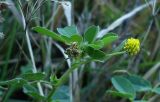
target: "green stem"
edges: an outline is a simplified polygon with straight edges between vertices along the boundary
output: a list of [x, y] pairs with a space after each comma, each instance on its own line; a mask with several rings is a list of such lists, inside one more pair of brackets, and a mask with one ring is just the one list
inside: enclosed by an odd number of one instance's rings
[[[10, 60], [11, 55], [13, 51], [11, 50], [13, 50], [13, 46], [16, 34], [16, 28], [14, 28], [12, 32], [11, 30], [12, 33], [9, 39], [9, 43], [10, 42], [8, 46], [6, 57], [5, 62], [5, 64], [2, 71], [3, 71], [1, 75], [2, 75], [1, 78], [1, 80], [4, 80], [6, 78], [8, 66], [9, 65], [8, 61]], [[17, 26], [17, 23], [12, 24], [15, 26]]]
[[146, 92], [142, 98], [142, 100], [148, 100], [149, 98], [150, 97], [154, 94], [150, 91], [149, 91], [147, 92]]
[[106, 61], [112, 57], [112, 56], [121, 55], [127, 52], [123, 51], [120, 51], [122, 52], [114, 52], [110, 54], [106, 54], [106, 58], [103, 60]]
[[122, 52], [116, 52], [109, 54], [105, 55], [108, 57], [111, 57], [116, 55], [120, 55], [126, 53], [125, 51], [120, 51]]
[[68, 69], [59, 80], [55, 87], [53, 88], [47, 97], [46, 102], [50, 102], [50, 101], [52, 98], [52, 96], [57, 89], [63, 84], [64, 84], [64, 83], [67, 79], [69, 76], [69, 75], [74, 69], [79, 68], [77, 67], [81, 64], [79, 63], [80, 64], [76, 63], [74, 64], [73, 65], [72, 63], [71, 68]]
[[[74, 63], [70, 66], [72, 67], [68, 69], [62, 76], [59, 80], [58, 82], [53, 88], [49, 94], [46, 98], [46, 102], [50, 102], [52, 99], [52, 97], [55, 91], [63, 84], [64, 84], [64, 83], [68, 78], [71, 72], [75, 69], [79, 67], [79, 65], [85, 64], [92, 61], [91, 60], [90, 58], [89, 60], [78, 62], [77, 63], [78, 60], [73, 61]], [[123, 51], [122, 52], [118, 52], [110, 54], [105, 55], [109, 57], [122, 54], [126, 53]]]
[[4, 96], [2, 98], [2, 102], [8, 102], [9, 97], [13, 94], [14, 90], [16, 90], [16, 86], [14, 85], [12, 86], [7, 90], [6, 94], [4, 94]]

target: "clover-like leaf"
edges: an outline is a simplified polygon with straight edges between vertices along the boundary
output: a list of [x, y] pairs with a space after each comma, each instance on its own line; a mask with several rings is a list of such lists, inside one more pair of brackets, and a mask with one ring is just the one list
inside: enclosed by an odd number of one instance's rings
[[136, 94], [136, 93], [133, 86], [130, 81], [125, 78], [121, 76], [115, 76], [114, 78], [113, 76], [111, 80], [113, 85], [120, 93], [129, 94], [133, 97], [131, 98], [134, 99]]
[[70, 38], [71, 36], [79, 34], [77, 29], [76, 26], [72, 25], [74, 26], [69, 26], [62, 28], [57, 28], [57, 31], [62, 35]]
[[110, 33], [108, 34], [101, 39], [103, 42], [106, 47], [109, 43], [110, 44], [118, 39], [118, 35], [114, 33]]
[[106, 55], [103, 51], [95, 49], [91, 47], [87, 47], [86, 51], [88, 54], [92, 59], [99, 60], [99, 61], [104, 59]]
[[47, 29], [47, 28], [36, 26], [38, 27], [33, 27], [32, 29], [37, 32], [43, 35], [45, 35], [52, 38], [54, 40], [64, 42], [66, 41], [59, 35], [52, 31]]
[[90, 26], [86, 31], [84, 34], [84, 38], [86, 42], [87, 41], [89, 43], [91, 43], [95, 41], [96, 36], [99, 31], [99, 27], [97, 26]]
[[130, 75], [125, 78], [128, 79], [131, 83], [136, 91], [140, 92], [143, 91], [148, 91], [152, 90], [152, 86], [151, 86], [150, 82], [144, 79], [139, 76], [135, 75]]

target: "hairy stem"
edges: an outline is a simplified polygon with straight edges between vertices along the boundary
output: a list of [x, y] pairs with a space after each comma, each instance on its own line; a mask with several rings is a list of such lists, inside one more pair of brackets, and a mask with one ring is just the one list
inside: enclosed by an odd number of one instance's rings
[[47, 97], [46, 102], [50, 101], [52, 97], [52, 96], [56, 90], [57, 89], [63, 84], [64, 84], [64, 83], [68, 78], [71, 72], [73, 72], [74, 69], [78, 68], [79, 64], [73, 64], [72, 63], [71, 68], [68, 69], [59, 80], [55, 87], [53, 88]]

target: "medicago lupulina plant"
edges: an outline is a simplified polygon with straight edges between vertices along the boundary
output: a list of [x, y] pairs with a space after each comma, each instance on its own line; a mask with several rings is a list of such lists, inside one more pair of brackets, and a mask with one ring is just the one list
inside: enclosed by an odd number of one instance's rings
[[[44, 27], [40, 27], [38, 26], [31, 29], [37, 33], [50, 37], [54, 40], [52, 41], [60, 42], [65, 44], [68, 46], [64, 51], [63, 53], [67, 56], [66, 60], [70, 60], [71, 64], [65, 73], [59, 78], [56, 77], [56, 75], [47, 75], [44, 73], [39, 72], [35, 73], [28, 72], [21, 75], [17, 78], [7, 81], [1, 82], [0, 84], [3, 85], [13, 85], [13, 83], [19, 87], [23, 87], [23, 91], [30, 96], [36, 100], [40, 100], [48, 102], [50, 102], [53, 100], [57, 100], [58, 102], [58, 99], [54, 99], [53, 96], [58, 89], [60, 87], [69, 79], [69, 75], [76, 69], [81, 68], [81, 66], [89, 63], [94, 61], [95, 62], [103, 62], [116, 55], [127, 54], [132, 57], [133, 56], [139, 53], [140, 49], [140, 43], [139, 39], [131, 38], [125, 40], [118, 46], [109, 53], [106, 53], [101, 49], [105, 46], [107, 46], [118, 39], [118, 35], [113, 33], [109, 33], [104, 36], [105, 37], [99, 38], [97, 40], [97, 35], [99, 31], [99, 27], [97, 26], [92, 26], [88, 27], [84, 34], [79, 34], [78, 30], [77, 30], [76, 26], [69, 26], [62, 28], [57, 28], [58, 34]], [[136, 93], [139, 92], [145, 92], [158, 93], [159, 87], [156, 87], [152, 88], [151, 83], [138, 76], [130, 74], [124, 75], [116, 75], [111, 78], [111, 81], [113, 85], [117, 91], [111, 90], [107, 90], [107, 94], [111, 94], [114, 96], [118, 96], [129, 99], [132, 102], [138, 102], [140, 101], [136, 101]], [[40, 95], [38, 91], [33, 84], [37, 83], [38, 82], [45, 83], [51, 85], [52, 87], [49, 93], [44, 95], [45, 96]], [[50, 80], [48, 81], [44, 80], [46, 76], [50, 76]], [[143, 102], [145, 102], [145, 98], [144, 96]]]
[[[131, 56], [136, 55], [140, 50], [140, 41], [137, 39], [131, 38], [126, 40], [119, 45], [119, 47], [117, 47], [117, 49], [109, 54], [107, 54], [101, 50], [103, 47], [108, 45], [118, 39], [118, 35], [113, 33], [109, 33], [105, 36], [100, 39], [96, 39], [96, 37], [99, 31], [99, 27], [97, 26], [91, 26], [86, 30], [84, 34], [80, 34], [75, 26], [68, 26], [64, 28], [58, 28], [57, 30], [59, 34], [57, 34], [43, 27], [41, 27], [37, 26], [39, 27], [34, 27], [33, 30], [43, 35], [45, 35], [51, 37], [53, 40], [58, 41], [64, 43], [69, 46], [64, 53], [68, 55], [68, 57], [71, 61], [72, 65], [60, 79], [54, 78], [52, 79], [56, 80], [53, 86], [54, 87], [55, 87], [48, 96], [47, 99], [47, 100], [51, 100], [51, 98], [57, 88], [63, 84], [68, 78], [70, 73], [75, 69], [80, 67], [82, 64], [86, 64], [93, 61], [98, 61], [102, 62], [111, 57], [117, 55], [127, 53]], [[113, 83], [115, 86], [114, 82]]]
[[[99, 27], [97, 26], [91, 26], [86, 30], [84, 34], [80, 34], [75, 26], [68, 26], [64, 28], [58, 28], [57, 30], [59, 34], [57, 34], [45, 28], [41, 27], [34, 27], [33, 30], [43, 35], [46, 35], [52, 38], [53, 40], [62, 42], [69, 46], [64, 53], [68, 55], [68, 57], [71, 61], [71, 68], [70, 68], [64, 73], [60, 79], [55, 78], [57, 77], [52, 78], [53, 83], [54, 81], [53, 89], [47, 97], [47, 100], [50, 100], [56, 89], [62, 85], [68, 78], [70, 73], [75, 69], [80, 68], [81, 65], [89, 63], [94, 61], [103, 62], [107, 60], [111, 57], [117, 55], [123, 54], [125, 53], [132, 57], [138, 54], [140, 50], [140, 43], [139, 39], [133, 38], [132, 37], [125, 40], [116, 48], [111, 52], [108, 54], [101, 50], [104, 46], [106, 46], [110, 44], [118, 39], [118, 35], [113, 33], [109, 33], [107, 34], [103, 37], [99, 39], [95, 39], [99, 31]], [[150, 83], [150, 82], [144, 79], [139, 76], [131, 74], [128, 71], [128, 74], [122, 75], [116, 75], [111, 78], [111, 81], [113, 85], [117, 91], [111, 90], [107, 90], [107, 94], [108, 92], [114, 96], [119, 96], [123, 98], [125, 98], [131, 101], [132, 102], [147, 102], [149, 97], [145, 97], [152, 94], [159, 94], [159, 89], [160, 89], [157, 84], [154, 88]], [[143, 98], [144, 99], [137, 100], [136, 95], [139, 92], [146, 92], [146, 93]]]

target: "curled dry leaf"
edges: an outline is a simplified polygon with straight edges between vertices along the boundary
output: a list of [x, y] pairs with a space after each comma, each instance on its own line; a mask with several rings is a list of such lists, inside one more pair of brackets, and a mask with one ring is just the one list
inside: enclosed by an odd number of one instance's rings
[[4, 36], [3, 32], [0, 32], [0, 39], [3, 39], [4, 37]]
[[7, 9], [7, 8], [10, 4], [7, 2], [0, 2], [0, 11], [3, 10]]
[[0, 23], [4, 22], [5, 19], [1, 16], [0, 17]]

